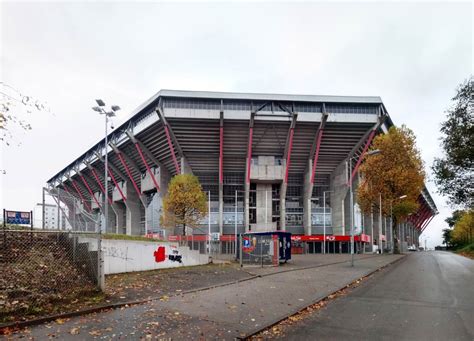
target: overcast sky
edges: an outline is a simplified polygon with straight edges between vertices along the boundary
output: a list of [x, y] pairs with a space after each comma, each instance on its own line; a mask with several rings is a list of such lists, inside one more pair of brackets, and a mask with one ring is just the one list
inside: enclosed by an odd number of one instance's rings
[[[330, 95], [380, 95], [396, 125], [406, 124], [414, 130], [429, 176], [433, 158], [441, 155], [439, 128], [458, 84], [472, 74], [472, 52], [473, 8], [471, 3], [309, 3], [203, 3], [199, 4], [112, 2], [38, 3], [1, 2], [1, 80], [27, 94], [49, 104], [51, 112], [25, 114], [34, 128], [26, 134], [17, 132], [13, 146], [2, 146], [0, 169], [6, 169], [7, 175], [0, 175], [1, 185], [0, 207], [19, 210], [30, 210], [41, 198], [41, 189], [47, 180], [103, 137], [103, 119], [90, 109], [97, 97], [122, 107], [117, 124], [125, 120], [132, 110], [161, 89], [174, 89]], [[444, 198], [437, 195], [433, 183], [427, 182], [440, 211], [424, 234], [431, 246], [441, 243], [441, 231], [446, 225], [443, 220], [452, 212]]]

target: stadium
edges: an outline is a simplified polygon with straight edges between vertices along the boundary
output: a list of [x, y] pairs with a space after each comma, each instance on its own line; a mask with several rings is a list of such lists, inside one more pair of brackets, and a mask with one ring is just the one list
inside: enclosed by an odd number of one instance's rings
[[[380, 97], [288, 95], [161, 90], [133, 112], [130, 118], [109, 134], [107, 149], [104, 138], [48, 180], [48, 188], [66, 208], [71, 226], [81, 230], [97, 230], [105, 221], [100, 219], [104, 205], [109, 205], [107, 232], [131, 235], [160, 235], [172, 240], [191, 238], [200, 242], [212, 236], [226, 250], [237, 234], [246, 232], [275, 231], [291, 232], [295, 252], [323, 253], [323, 239], [327, 241], [325, 253], [344, 253], [349, 251], [351, 212], [350, 184], [357, 188], [359, 174], [358, 169], [374, 137], [387, 132], [393, 123]], [[174, 232], [164, 231], [160, 226], [162, 199], [172, 176], [183, 173], [191, 173], [199, 177], [203, 190], [209, 193], [209, 217], [185, 236], [176, 228]], [[355, 239], [358, 250], [372, 251], [374, 245], [386, 250], [393, 248], [390, 217], [361, 215], [355, 204], [354, 225], [362, 229]], [[419, 235], [437, 213], [436, 206], [426, 187], [419, 195], [419, 210], [398, 228], [402, 251], [417, 242]], [[110, 183], [106, 196], [104, 178], [106, 152], [108, 157]]]

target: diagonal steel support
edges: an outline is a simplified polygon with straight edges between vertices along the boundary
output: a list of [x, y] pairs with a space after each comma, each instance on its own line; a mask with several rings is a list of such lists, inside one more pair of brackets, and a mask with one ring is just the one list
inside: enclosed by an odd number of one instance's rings
[[103, 208], [102, 207], [97, 199], [94, 194], [90, 187], [85, 178], [81, 172], [77, 170], [78, 171], [76, 171], [84, 184], [87, 190], [91, 196], [94, 200], [97, 205], [98, 205], [99, 209]]
[[[120, 171], [112, 162], [110, 158], [108, 160], [108, 166], [109, 164], [108, 170], [112, 169], [122, 180], [127, 181], [127, 176]], [[104, 168], [105, 166], [105, 159], [102, 155], [97, 152], [95, 152], [96, 157], [104, 164]]]
[[436, 215], [437, 214], [433, 214], [427, 221], [425, 225], [422, 227], [421, 232], [421, 233], [425, 230], [432, 220]]
[[180, 157], [184, 156], [183, 152], [173, 132], [166, 119], [163, 111], [160, 105], [156, 109], [156, 111], [164, 127], [165, 132], [169, 149], [172, 156], [173, 161], [176, 171], [177, 174], [181, 174], [181, 169], [176, 157], [174, 149], [175, 146], [177, 150]]
[[133, 177], [129, 168], [122, 154], [119, 150], [116, 150], [116, 153], [126, 172], [139, 198], [141, 198], [141, 193]]
[[374, 130], [376, 133], [388, 117], [385, 115], [379, 114], [377, 123], [369, 130], [368, 130], [353, 148], [347, 157], [348, 160], [354, 156], [357, 151], [359, 151], [363, 144], [369, 137], [371, 135]]
[[84, 162], [88, 168], [91, 172], [102, 193], [107, 199], [110, 205], [114, 204], [113, 203], [113, 202], [109, 196], [108, 193], [106, 195], [104, 185], [103, 186], [95, 168], [88, 162]]
[[320, 124], [318, 129], [316, 135], [311, 151], [310, 156], [314, 154], [310, 182], [312, 184], [314, 184], [314, 181], [318, 162], [321, 143], [324, 131], [325, 126], [329, 115], [326, 111], [325, 105], [323, 102], [322, 111], [322, 116]]
[[430, 214], [432, 213], [431, 210], [432, 209], [426, 208], [425, 212], [421, 217], [421, 218], [416, 227], [418, 228], [416, 229], [420, 229], [421, 227], [424, 223], [427, 218], [429, 218]]
[[78, 186], [74, 180], [72, 178], [68, 177], [68, 178], [76, 191], [79, 195], [79, 196], [85, 207], [86, 207], [89, 212], [91, 209], [84, 197]]
[[157, 191], [160, 192], [160, 187], [158, 184], [153, 172], [152, 171], [149, 166], [138, 143], [135, 143], [135, 146], [146, 168], [152, 180]]
[[126, 197], [121, 189], [121, 188], [116, 179], [112, 171], [109, 166], [108, 171], [108, 173], [110, 176], [115, 186], [119, 192], [124, 202], [125, 204], [126, 202]]
[[284, 157], [286, 158], [286, 165], [284, 182], [287, 183], [288, 181], [288, 175], [291, 163], [291, 155], [293, 144], [294, 129], [295, 129], [297, 118], [297, 113], [293, 113], [292, 115], [292, 119], [289, 130], [285, 147]]
[[414, 221], [413, 224], [416, 228], [419, 228], [420, 223], [424, 220], [423, 219], [427, 212], [429, 212], [428, 208], [422, 203], [423, 206], [420, 208]]

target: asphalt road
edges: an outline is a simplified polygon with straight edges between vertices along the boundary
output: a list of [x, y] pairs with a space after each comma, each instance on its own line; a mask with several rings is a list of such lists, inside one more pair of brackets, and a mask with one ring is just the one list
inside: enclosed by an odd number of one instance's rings
[[323, 309], [286, 330], [283, 338], [290, 340], [345, 340], [474, 340], [474, 261], [464, 257], [447, 252], [419, 252], [410, 255], [394, 266], [379, 273], [362, 285], [356, 288], [346, 296], [337, 299], [330, 303]]

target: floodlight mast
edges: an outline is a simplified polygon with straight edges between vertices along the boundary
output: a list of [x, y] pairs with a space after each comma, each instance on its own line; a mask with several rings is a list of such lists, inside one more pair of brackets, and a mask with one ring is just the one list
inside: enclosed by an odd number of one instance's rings
[[104, 108], [106, 103], [100, 99], [96, 99], [97, 106], [92, 107], [92, 109], [102, 115], [105, 115], [105, 148], [104, 153], [105, 151], [105, 168], [104, 181], [105, 185], [104, 196], [104, 207], [105, 205], [104, 214], [104, 232], [100, 227], [100, 233], [107, 232], [108, 226], [108, 201], [107, 203], [108, 195], [108, 150], [107, 152], [108, 146], [108, 118], [116, 116], [115, 113], [116, 111], [120, 110], [120, 107], [116, 105], [111, 105], [111, 111], [107, 112]]

